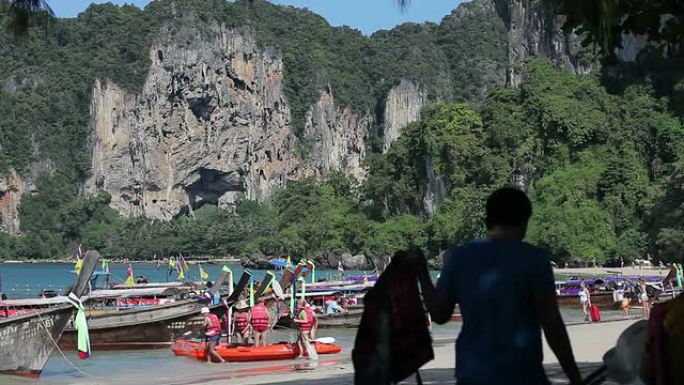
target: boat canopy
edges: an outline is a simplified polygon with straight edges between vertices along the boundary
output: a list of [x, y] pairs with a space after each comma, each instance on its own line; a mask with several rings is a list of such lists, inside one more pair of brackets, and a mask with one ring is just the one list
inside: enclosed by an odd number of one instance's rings
[[18, 307], [41, 306], [45, 306], [65, 304], [67, 303], [67, 296], [56, 296], [51, 298], [34, 298], [16, 299], [12, 299], [0, 301], [0, 307]]
[[193, 285], [185, 282], [153, 282], [151, 283], [137, 283], [130, 287], [125, 284], [118, 284], [112, 285], [112, 290], [129, 290], [134, 289], [157, 288], [183, 288], [189, 290], [196, 288]]
[[[309, 292], [305, 293], [305, 297], [308, 298], [315, 297], [328, 296], [332, 296], [338, 294], [342, 294], [342, 292], [338, 291], [318, 291], [314, 292]], [[283, 296], [284, 299], [289, 299], [291, 295], [292, 294], [288, 293]], [[301, 297], [301, 293], [297, 293], [295, 297], [295, 298], [299, 298]]]
[[154, 287], [150, 288], [136, 288], [125, 290], [104, 289], [100, 290], [96, 290], [85, 296], [85, 299], [97, 299], [120, 298], [136, 297], [157, 296], [171, 296], [185, 292], [182, 288], [166, 287]]

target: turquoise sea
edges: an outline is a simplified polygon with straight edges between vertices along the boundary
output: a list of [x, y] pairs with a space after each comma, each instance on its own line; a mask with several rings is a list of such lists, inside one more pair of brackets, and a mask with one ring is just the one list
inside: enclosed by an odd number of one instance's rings
[[[4, 293], [10, 298], [24, 298], [37, 297], [43, 289], [48, 289], [63, 292], [72, 284], [75, 277], [73, 264], [61, 263], [2, 263], [0, 267], [0, 292]], [[148, 278], [150, 282], [156, 282], [177, 281], [177, 272], [169, 272], [168, 265], [162, 264], [158, 270], [154, 264], [146, 263], [136, 263], [132, 265], [135, 276], [142, 275]], [[110, 283], [122, 283], [126, 278], [128, 265], [110, 263]], [[338, 279], [338, 274], [336, 270], [322, 269], [315, 271], [315, 279]], [[222, 266], [205, 263], [201, 265], [209, 275], [211, 281], [220, 274]], [[186, 278], [195, 281], [200, 281], [198, 264], [191, 264], [189, 273]], [[240, 265], [227, 265], [233, 271], [236, 282], [244, 270]], [[266, 272], [265, 270], [252, 270], [252, 276], [254, 281], [260, 282]], [[344, 273], [348, 275], [370, 274], [370, 271], [349, 270]], [[104, 284], [104, 276], [100, 276], [96, 283], [99, 288]], [[279, 270], [272, 270], [278, 278]], [[311, 275], [306, 279], [311, 280]]]

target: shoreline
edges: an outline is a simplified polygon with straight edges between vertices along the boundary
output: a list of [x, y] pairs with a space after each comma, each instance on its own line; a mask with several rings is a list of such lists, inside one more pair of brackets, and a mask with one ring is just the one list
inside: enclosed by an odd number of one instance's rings
[[[622, 268], [605, 267], [561, 268], [553, 268], [554, 274], [559, 275], [603, 276], [608, 276], [623, 275], [627, 276], [652, 275], [658, 275], [665, 276], [670, 270], [670, 266], [660, 267], [656, 266], [646, 267], [634, 267], [630, 266]], [[4, 260], [0, 258], [0, 264], [71, 264], [75, 263], [75, 259], [54, 259], [36, 260], [32, 259], [14, 260]], [[197, 259], [187, 260], [188, 264], [201, 263], [212, 263], [239, 264], [244, 260], [240, 258], [212, 258], [210, 259]], [[153, 264], [156, 260], [139, 260], [117, 259], [111, 259], [109, 263], [124, 264]], [[168, 258], [157, 259], [162, 263], [168, 262]], [[442, 269], [430, 269], [435, 271], [439, 271]]]
[[[65, 259], [61, 260], [55, 259], [50, 259], [48, 260], [0, 260], [0, 264], [8, 264], [12, 265], [21, 264], [74, 264], [76, 259]], [[212, 263], [223, 264], [241, 264], [241, 259], [221, 258], [218, 259], [187, 260], [188, 264], [207, 263], [214, 264]], [[154, 264], [155, 260], [133, 260], [118, 259], [114, 260], [108, 260], [113, 264]], [[158, 259], [162, 263], [167, 263], [168, 259]]]

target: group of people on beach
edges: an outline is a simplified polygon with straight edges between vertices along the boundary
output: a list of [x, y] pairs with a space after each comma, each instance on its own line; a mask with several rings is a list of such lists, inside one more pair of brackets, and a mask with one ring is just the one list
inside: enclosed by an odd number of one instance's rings
[[[498, 384], [521, 385], [549, 385], [543, 362], [542, 332], [571, 385], [584, 384], [557, 301], [554, 275], [548, 254], [543, 250], [523, 241], [532, 212], [532, 206], [525, 193], [515, 188], [504, 188], [494, 191], [487, 200], [485, 222], [488, 232], [487, 237], [445, 250], [443, 267], [436, 285], [432, 281], [425, 258], [420, 251], [402, 254], [402, 270], [410, 271], [418, 283], [422, 300], [415, 312], [427, 310], [433, 323], [444, 324], [450, 320], [458, 303], [463, 321], [457, 340], [455, 376], [459, 385], [483, 385]], [[644, 281], [640, 280], [637, 285], [645, 316], [650, 316], [648, 346], [656, 346], [643, 362], [657, 362], [651, 373], [667, 372], [674, 381], [657, 383], [681, 384], [684, 379], [681, 362], [670, 361], [674, 366], [661, 365], [661, 361], [684, 355], [672, 350], [684, 345], [684, 323], [676, 321], [684, 318], [684, 296], [670, 301], [663, 307], [655, 304], [653, 314], [649, 314], [651, 306]], [[393, 371], [407, 371], [389, 364], [393, 350], [398, 349], [404, 353], [413, 351], [411, 344], [425, 341], [402, 332], [405, 339], [397, 344], [395, 340], [370, 352], [371, 361], [364, 361], [363, 365]], [[256, 344], [265, 344], [267, 329], [261, 332], [261, 310], [256, 306], [263, 306], [263, 298], [245, 316], [238, 316], [244, 306], [238, 306], [235, 320], [240, 341], [247, 340], [247, 330], [251, 327]], [[302, 298], [298, 302], [296, 321], [300, 331], [300, 344], [315, 338], [315, 313]], [[219, 319], [203, 308], [210, 360], [212, 356], [222, 361], [214, 349], [221, 336], [216, 330]], [[381, 337], [392, 339], [392, 333], [381, 333], [389, 324], [393, 331], [402, 327], [382, 316], [377, 318]], [[586, 315], [591, 305], [591, 293], [585, 285], [579, 295]], [[402, 293], [392, 293], [392, 300], [378, 309], [402, 304]], [[659, 331], [651, 335], [654, 315], [658, 316]], [[677, 344], [663, 345], [663, 338], [683, 341]], [[356, 384], [377, 384], [370, 375], [369, 381]], [[379, 313], [396, 317], [398, 313]], [[413, 285], [404, 285], [407, 293]], [[395, 274], [405, 280], [406, 274]], [[382, 384], [393, 382], [381, 380]]]
[[[266, 305], [267, 298], [263, 296], [258, 298], [254, 306], [250, 307], [245, 300], [240, 300], [233, 308], [232, 323], [227, 331], [230, 338], [234, 329], [237, 345], [246, 345], [253, 341], [252, 345], [258, 347], [268, 345], [268, 335], [275, 323], [271, 321], [271, 316]], [[317, 317], [312, 307], [304, 298], [300, 298], [297, 303], [294, 321], [299, 332], [298, 342], [300, 355], [305, 351], [305, 345], [308, 341], [315, 340], [318, 327]], [[206, 340], [207, 362], [217, 361], [223, 363], [224, 359], [216, 352], [216, 347], [220, 340], [222, 335], [223, 324], [217, 315], [212, 313], [208, 307], [203, 307], [200, 312], [204, 318], [204, 334]]]
[[[613, 298], [623, 311], [626, 319], [630, 317], [630, 310], [633, 298], [636, 297], [637, 301], [641, 304], [644, 319], [648, 319], [650, 315], [650, 311], [652, 304], [651, 297], [649, 296], [646, 281], [640, 276], [634, 288], [628, 280], [622, 281], [622, 288], [614, 290]], [[591, 292], [588, 286], [583, 282], [581, 282], [578, 294], [580, 303], [584, 317], [585, 322], [591, 321], [591, 313], [592, 307]]]

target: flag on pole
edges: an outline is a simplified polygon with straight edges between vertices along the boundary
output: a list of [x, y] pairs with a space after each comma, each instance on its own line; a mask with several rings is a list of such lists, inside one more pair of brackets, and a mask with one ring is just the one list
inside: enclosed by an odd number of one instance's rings
[[176, 278], [180, 281], [185, 281], [185, 272], [186, 270], [185, 265], [185, 261], [182, 255], [182, 254], [179, 253], [179, 258], [178, 256], [177, 261], [176, 268], [178, 272], [178, 277]]
[[179, 253], [179, 257], [178, 264], [180, 268], [183, 272], [187, 272], [189, 270], [189, 266], [184, 257], [181, 253]]
[[209, 276], [209, 274], [205, 272], [201, 264], [198, 264], [199, 268], [200, 279], [204, 281], [204, 280], [208, 280]]
[[132, 288], [133, 287], [135, 282], [134, 283], [133, 269], [131, 264], [129, 262], [128, 267], [127, 271], [128, 275], [128, 276], [125, 282], [125, 285], [130, 288]]
[[174, 257], [170, 255], [168, 263], [169, 275], [173, 272], [172, 271], [176, 270], [176, 261]]
[[79, 244], [76, 254], [76, 257], [77, 259], [75, 263], [75, 267], [74, 268], [77, 274], [80, 274], [80, 272], [82, 268], [83, 265], [82, 252], [81, 244]]
[[104, 273], [105, 274], [109, 274], [109, 260], [103, 259], [101, 262], [101, 266]]

